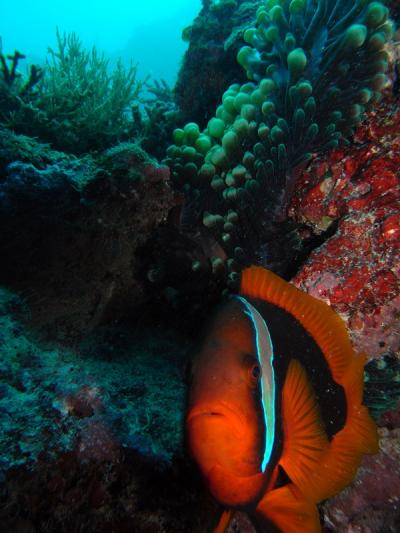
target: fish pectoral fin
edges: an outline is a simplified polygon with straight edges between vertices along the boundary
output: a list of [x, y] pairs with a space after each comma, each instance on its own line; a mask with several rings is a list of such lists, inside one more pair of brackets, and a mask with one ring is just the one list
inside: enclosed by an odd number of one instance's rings
[[361, 462], [363, 454], [372, 454], [378, 452], [378, 439], [376, 426], [369, 414], [367, 408], [359, 403], [361, 398], [360, 390], [362, 378], [363, 358], [358, 359], [354, 358], [344, 379], [344, 384], [347, 403], [346, 425], [329, 442], [321, 425], [316, 398], [304, 370], [298, 361], [294, 360], [290, 363], [283, 391], [282, 404], [284, 439], [284, 447], [279, 463], [305, 498], [316, 503], [335, 495], [351, 483]]
[[321, 533], [321, 528], [318, 510], [315, 504], [303, 497], [293, 484], [289, 484], [283, 487], [267, 492], [258, 504], [255, 511], [252, 514], [252, 518], [256, 525], [262, 530], [269, 530], [268, 525], [276, 526], [281, 532], [288, 533]]
[[330, 445], [323, 427], [316, 397], [313, 389], [301, 364], [296, 360], [291, 360], [283, 389], [282, 404], [284, 443], [282, 454], [279, 463], [292, 481], [311, 501], [318, 502], [317, 496], [313, 494], [313, 487], [309, 485], [312, 474], [319, 466], [319, 462]]
[[233, 518], [235, 511], [232, 509], [227, 509], [222, 512], [222, 513], [218, 523], [216, 527], [213, 531], [213, 533], [225, 533], [226, 530], [230, 523]]
[[320, 462], [319, 468], [315, 470], [310, 478], [310, 485], [318, 488], [313, 492], [318, 494], [318, 501], [329, 498], [338, 493], [352, 482], [361, 463], [363, 454], [375, 454], [378, 450], [378, 438], [376, 426], [370, 416], [366, 407], [362, 405], [356, 406], [349, 406], [347, 419], [345, 427], [334, 436], [327, 451], [322, 458]]

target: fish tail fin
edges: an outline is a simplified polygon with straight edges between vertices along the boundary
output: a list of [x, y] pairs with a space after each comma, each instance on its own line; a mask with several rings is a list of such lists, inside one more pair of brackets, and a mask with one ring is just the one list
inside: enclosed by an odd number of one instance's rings
[[303, 497], [293, 484], [289, 484], [285, 486], [268, 492], [259, 503], [255, 511], [251, 516], [255, 523], [261, 528], [271, 524], [275, 526], [285, 533], [298, 533], [302, 532], [313, 533], [321, 533], [321, 528], [319, 514], [316, 505]]

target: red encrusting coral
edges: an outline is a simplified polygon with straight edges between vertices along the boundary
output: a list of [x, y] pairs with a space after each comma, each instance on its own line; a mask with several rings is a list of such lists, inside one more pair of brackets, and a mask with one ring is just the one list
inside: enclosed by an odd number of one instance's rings
[[353, 144], [314, 159], [298, 180], [289, 211], [291, 217], [310, 228], [317, 235], [338, 225], [332, 236], [319, 248], [313, 252], [307, 262], [293, 280], [296, 285], [317, 297], [328, 301], [345, 319], [357, 350], [364, 351], [371, 357], [399, 350], [398, 312], [400, 304], [400, 268], [398, 258], [400, 246], [400, 115], [397, 101], [386, 99], [375, 111], [370, 113], [365, 124], [358, 129]]

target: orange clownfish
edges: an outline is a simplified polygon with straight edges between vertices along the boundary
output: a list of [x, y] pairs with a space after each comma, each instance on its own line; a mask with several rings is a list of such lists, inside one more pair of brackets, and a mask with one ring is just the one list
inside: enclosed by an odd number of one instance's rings
[[328, 305], [297, 289], [274, 274], [260, 267], [249, 267], [242, 274], [240, 294], [231, 298], [217, 313], [192, 364], [186, 423], [188, 445], [211, 493], [225, 509], [216, 531], [223, 532], [235, 510], [245, 510], [259, 532], [316, 533], [321, 531], [317, 503], [338, 493], [352, 481], [363, 455], [376, 453], [378, 449], [377, 429], [366, 408], [362, 403], [365, 356], [354, 352], [343, 321]]

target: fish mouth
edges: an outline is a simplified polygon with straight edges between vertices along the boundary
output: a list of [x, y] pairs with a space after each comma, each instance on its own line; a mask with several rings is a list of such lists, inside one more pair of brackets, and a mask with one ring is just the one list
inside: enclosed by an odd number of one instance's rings
[[200, 467], [204, 477], [214, 484], [219, 487], [222, 482], [218, 477], [218, 481], [214, 480], [214, 475], [210, 473], [218, 466], [217, 471], [230, 472], [233, 477], [252, 475], [259, 472], [259, 461], [253, 464], [250, 460], [254, 454], [254, 448], [251, 430], [244, 414], [236, 404], [231, 404], [224, 401], [208, 402], [196, 404], [189, 410], [186, 419], [186, 433], [191, 454]]
[[233, 426], [236, 428], [243, 427], [244, 429], [245, 422], [245, 418], [238, 410], [231, 406], [226, 402], [220, 402], [216, 403], [204, 404], [190, 409], [185, 421], [189, 425], [193, 420], [201, 417], [205, 419], [209, 418], [210, 420], [220, 418], [227, 421], [230, 420], [234, 422]]

